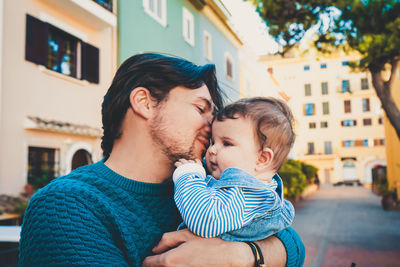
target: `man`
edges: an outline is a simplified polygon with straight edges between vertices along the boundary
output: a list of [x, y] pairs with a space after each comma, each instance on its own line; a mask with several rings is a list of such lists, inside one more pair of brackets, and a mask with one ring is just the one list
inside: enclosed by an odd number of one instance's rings
[[[213, 265], [254, 266], [255, 262], [249, 245], [239, 242], [228, 242], [217, 239], [204, 239], [185, 231], [173, 232], [181, 221], [173, 199], [173, 184], [170, 178], [174, 169], [173, 164], [178, 158], [201, 158], [209, 143], [210, 127], [214, 109], [223, 106], [213, 65], [197, 66], [185, 60], [156, 54], [142, 54], [131, 57], [121, 65], [104, 99], [102, 110], [104, 134], [102, 140], [104, 160], [78, 169], [63, 177], [58, 178], [34, 195], [27, 209], [21, 234], [20, 249], [20, 265], [88, 265], [149, 266], [208, 266]], [[277, 236], [260, 242], [268, 265], [301, 265], [304, 258], [304, 247], [297, 235], [291, 228]]]

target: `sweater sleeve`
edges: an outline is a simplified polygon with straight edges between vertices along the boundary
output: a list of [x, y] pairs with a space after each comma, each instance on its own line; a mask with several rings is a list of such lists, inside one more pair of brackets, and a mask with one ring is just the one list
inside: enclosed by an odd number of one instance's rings
[[62, 194], [58, 193], [49, 192], [46, 194], [37, 194], [40, 196], [34, 196], [30, 202], [25, 215], [22, 228], [19, 251], [19, 266], [106, 266], [111, 265], [128, 266], [123, 251], [116, 246], [113, 240], [112, 234], [107, 228], [104, 223], [97, 218], [85, 204], [80, 196], [69, 193]]
[[279, 238], [285, 247], [287, 255], [287, 261], [286, 266], [289, 267], [293, 267], [302, 266], [304, 262], [305, 256], [305, 247], [302, 241], [299, 236], [294, 230], [293, 228], [289, 227], [285, 229], [274, 235], [278, 238]]
[[217, 189], [208, 187], [204, 179], [205, 172], [196, 168], [203, 168], [199, 165], [190, 171], [185, 171], [189, 166], [186, 164], [177, 168], [174, 174], [175, 190], [175, 200], [183, 220], [190, 231], [197, 235], [208, 238], [219, 236], [220, 234], [241, 228], [244, 224], [244, 216], [245, 201], [242, 189], [235, 187]]

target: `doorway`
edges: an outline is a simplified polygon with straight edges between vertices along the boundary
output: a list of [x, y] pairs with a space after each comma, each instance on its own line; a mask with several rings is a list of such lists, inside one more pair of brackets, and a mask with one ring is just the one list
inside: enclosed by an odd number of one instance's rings
[[90, 153], [84, 149], [78, 149], [74, 154], [72, 158], [71, 165], [71, 171], [79, 167], [91, 164], [93, 163], [92, 157]]

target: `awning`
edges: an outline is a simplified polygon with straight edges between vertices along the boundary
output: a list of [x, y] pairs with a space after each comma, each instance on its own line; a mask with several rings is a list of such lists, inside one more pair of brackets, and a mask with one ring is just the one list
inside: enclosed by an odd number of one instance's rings
[[24, 127], [25, 129], [36, 130], [40, 130], [45, 131], [62, 133], [93, 137], [102, 137], [102, 129], [85, 125], [81, 125], [72, 123], [53, 120], [44, 119], [39, 117], [31, 116], [27, 116]]

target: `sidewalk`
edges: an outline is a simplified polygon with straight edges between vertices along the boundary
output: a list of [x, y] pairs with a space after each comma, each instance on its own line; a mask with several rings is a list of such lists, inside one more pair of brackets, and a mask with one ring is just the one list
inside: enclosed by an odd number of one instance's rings
[[320, 190], [306, 200], [296, 211], [296, 215], [293, 227], [300, 235], [306, 246], [306, 257], [305, 266], [350, 266], [354, 262], [357, 266], [400, 266], [400, 212], [388, 212], [383, 210], [380, 205], [380, 198], [371, 193], [367, 188], [356, 186], [340, 186], [336, 187], [323, 185]]

